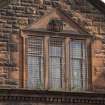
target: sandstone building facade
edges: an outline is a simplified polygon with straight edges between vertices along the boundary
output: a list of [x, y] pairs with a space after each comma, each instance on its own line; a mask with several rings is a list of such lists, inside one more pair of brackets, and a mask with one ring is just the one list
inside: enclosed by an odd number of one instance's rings
[[103, 92], [105, 91], [105, 36], [104, 38], [105, 30], [105, 25], [104, 4], [100, 1], [96, 2], [92, 2], [89, 0], [13, 0], [11, 4], [4, 8], [0, 10], [0, 95], [1, 105], [18, 105], [55, 104], [85, 105], [105, 105], [105, 100]]

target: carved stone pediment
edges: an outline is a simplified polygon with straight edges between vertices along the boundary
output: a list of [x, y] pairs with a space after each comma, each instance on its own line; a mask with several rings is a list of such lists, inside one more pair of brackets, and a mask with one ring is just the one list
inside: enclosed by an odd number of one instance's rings
[[45, 31], [50, 31], [48, 29], [48, 25], [51, 20], [54, 19], [61, 20], [63, 23], [63, 28], [62, 32], [74, 33], [78, 34], [81, 33], [85, 33], [72, 19], [68, 19], [62, 12], [57, 9], [53, 9], [51, 13], [50, 11], [50, 13], [45, 15], [36, 21], [32, 23], [32, 24], [25, 28], [25, 30], [29, 30], [32, 31], [30, 30], [34, 31], [32, 30]]

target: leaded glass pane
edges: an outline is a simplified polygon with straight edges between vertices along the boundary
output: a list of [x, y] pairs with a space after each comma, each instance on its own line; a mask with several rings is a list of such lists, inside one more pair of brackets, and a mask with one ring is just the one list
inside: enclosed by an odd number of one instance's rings
[[34, 37], [29, 37], [27, 41], [27, 47], [28, 45], [27, 54], [28, 58], [27, 56], [28, 71], [28, 76], [27, 87], [30, 88], [42, 88], [43, 84], [43, 38], [38, 37], [32, 38]]
[[63, 49], [64, 45], [63, 44], [63, 40], [61, 39], [55, 38], [51, 38], [49, 42], [49, 87], [53, 89], [58, 89], [62, 88], [62, 80], [63, 76], [62, 78], [63, 75], [62, 71], [63, 61]]
[[87, 88], [88, 75], [87, 72], [88, 74], [87, 70], [87, 66], [86, 68], [87, 63], [85, 62], [87, 62], [86, 55], [86, 49], [85, 42], [82, 40], [74, 40], [70, 43], [71, 47], [70, 51], [71, 53], [71, 62], [72, 62], [70, 66], [71, 66], [71, 89], [74, 91], [86, 90]]
[[82, 53], [81, 49], [82, 51], [81, 46], [81, 41], [73, 41], [72, 44], [72, 53], [73, 51], [72, 56], [74, 58], [81, 58], [82, 57]]
[[78, 89], [76, 88], [81, 89], [81, 72], [80, 74], [81, 68], [81, 64], [80, 60], [72, 60], [72, 71], [73, 69], [72, 73], [71, 77], [72, 77], [71, 81], [73, 82], [71, 84], [72, 86], [71, 85], [72, 89]]

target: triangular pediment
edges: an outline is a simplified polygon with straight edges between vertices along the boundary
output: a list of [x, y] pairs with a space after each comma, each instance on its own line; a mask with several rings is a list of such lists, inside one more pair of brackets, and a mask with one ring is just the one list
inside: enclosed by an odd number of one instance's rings
[[36, 30], [40, 31], [41, 29], [41, 31], [49, 29], [48, 28], [48, 24], [51, 19], [56, 19], [64, 21], [63, 22], [63, 32], [79, 33], [84, 33], [83, 30], [79, 29], [81, 28], [77, 26], [79, 25], [77, 25], [72, 21], [68, 19], [67, 18], [67, 17], [62, 14], [59, 10], [55, 9], [53, 9], [50, 13], [45, 15], [46, 16], [43, 16], [39, 19], [31, 24], [31, 25], [26, 28], [26, 29], [31, 30]]

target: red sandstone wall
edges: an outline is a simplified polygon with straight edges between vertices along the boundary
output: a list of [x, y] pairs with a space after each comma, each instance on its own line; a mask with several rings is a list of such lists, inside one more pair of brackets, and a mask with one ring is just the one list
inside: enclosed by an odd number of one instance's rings
[[[5, 77], [3, 73], [2, 75], [2, 69], [4, 73], [5, 68], [8, 75], [8, 80], [10, 84], [15, 84], [15, 87], [19, 87], [19, 72], [20, 68], [19, 61], [19, 34], [20, 36], [19, 29], [24, 27], [27, 26], [38, 19], [46, 13], [49, 12], [52, 7], [51, 2], [46, 2], [43, 6], [42, 2], [43, 3], [42, 1], [40, 6], [36, 0], [22, 0], [22, 2], [15, 2], [7, 7], [3, 9], [0, 10], [0, 37], [4, 37], [0, 39], [1, 40], [5, 40], [4, 42], [0, 41], [5, 44], [7, 45], [1, 46], [0, 45], [0, 49], [6, 50], [4, 54], [4, 52], [0, 52], [0, 59], [3, 64], [0, 66], [1, 76], [2, 77], [1, 82]], [[87, 1], [81, 2], [83, 0], [80, 0], [80, 2], [75, 2], [77, 3], [77, 4], [73, 1], [72, 0], [72, 5], [68, 2], [64, 5], [65, 7], [67, 6], [69, 12], [72, 8], [72, 11], [77, 12], [75, 18], [75, 20], [80, 16], [82, 20], [82, 21], [86, 21], [86, 25], [88, 22], [90, 25], [90, 27], [88, 25], [88, 30], [90, 29], [90, 33], [95, 36], [104, 36], [105, 32], [104, 33], [105, 25], [105, 20], [104, 15], [99, 12], [98, 10], [93, 8]], [[104, 90], [105, 88], [105, 59], [104, 55], [105, 51], [105, 45], [102, 41], [102, 39], [94, 39], [94, 41], [92, 43], [92, 80], [93, 88], [94, 90], [99, 89], [100, 91], [100, 89]], [[80, 21], [77, 21], [78, 24], [80, 24]], [[6, 66], [4, 67], [3, 65], [5, 64]], [[93, 26], [97, 26], [98, 27], [93, 27]], [[78, 16], [78, 12], [79, 10], [79, 14]], [[77, 5], [78, 3], [80, 4], [78, 5]], [[9, 51], [8, 49], [9, 47]]]

